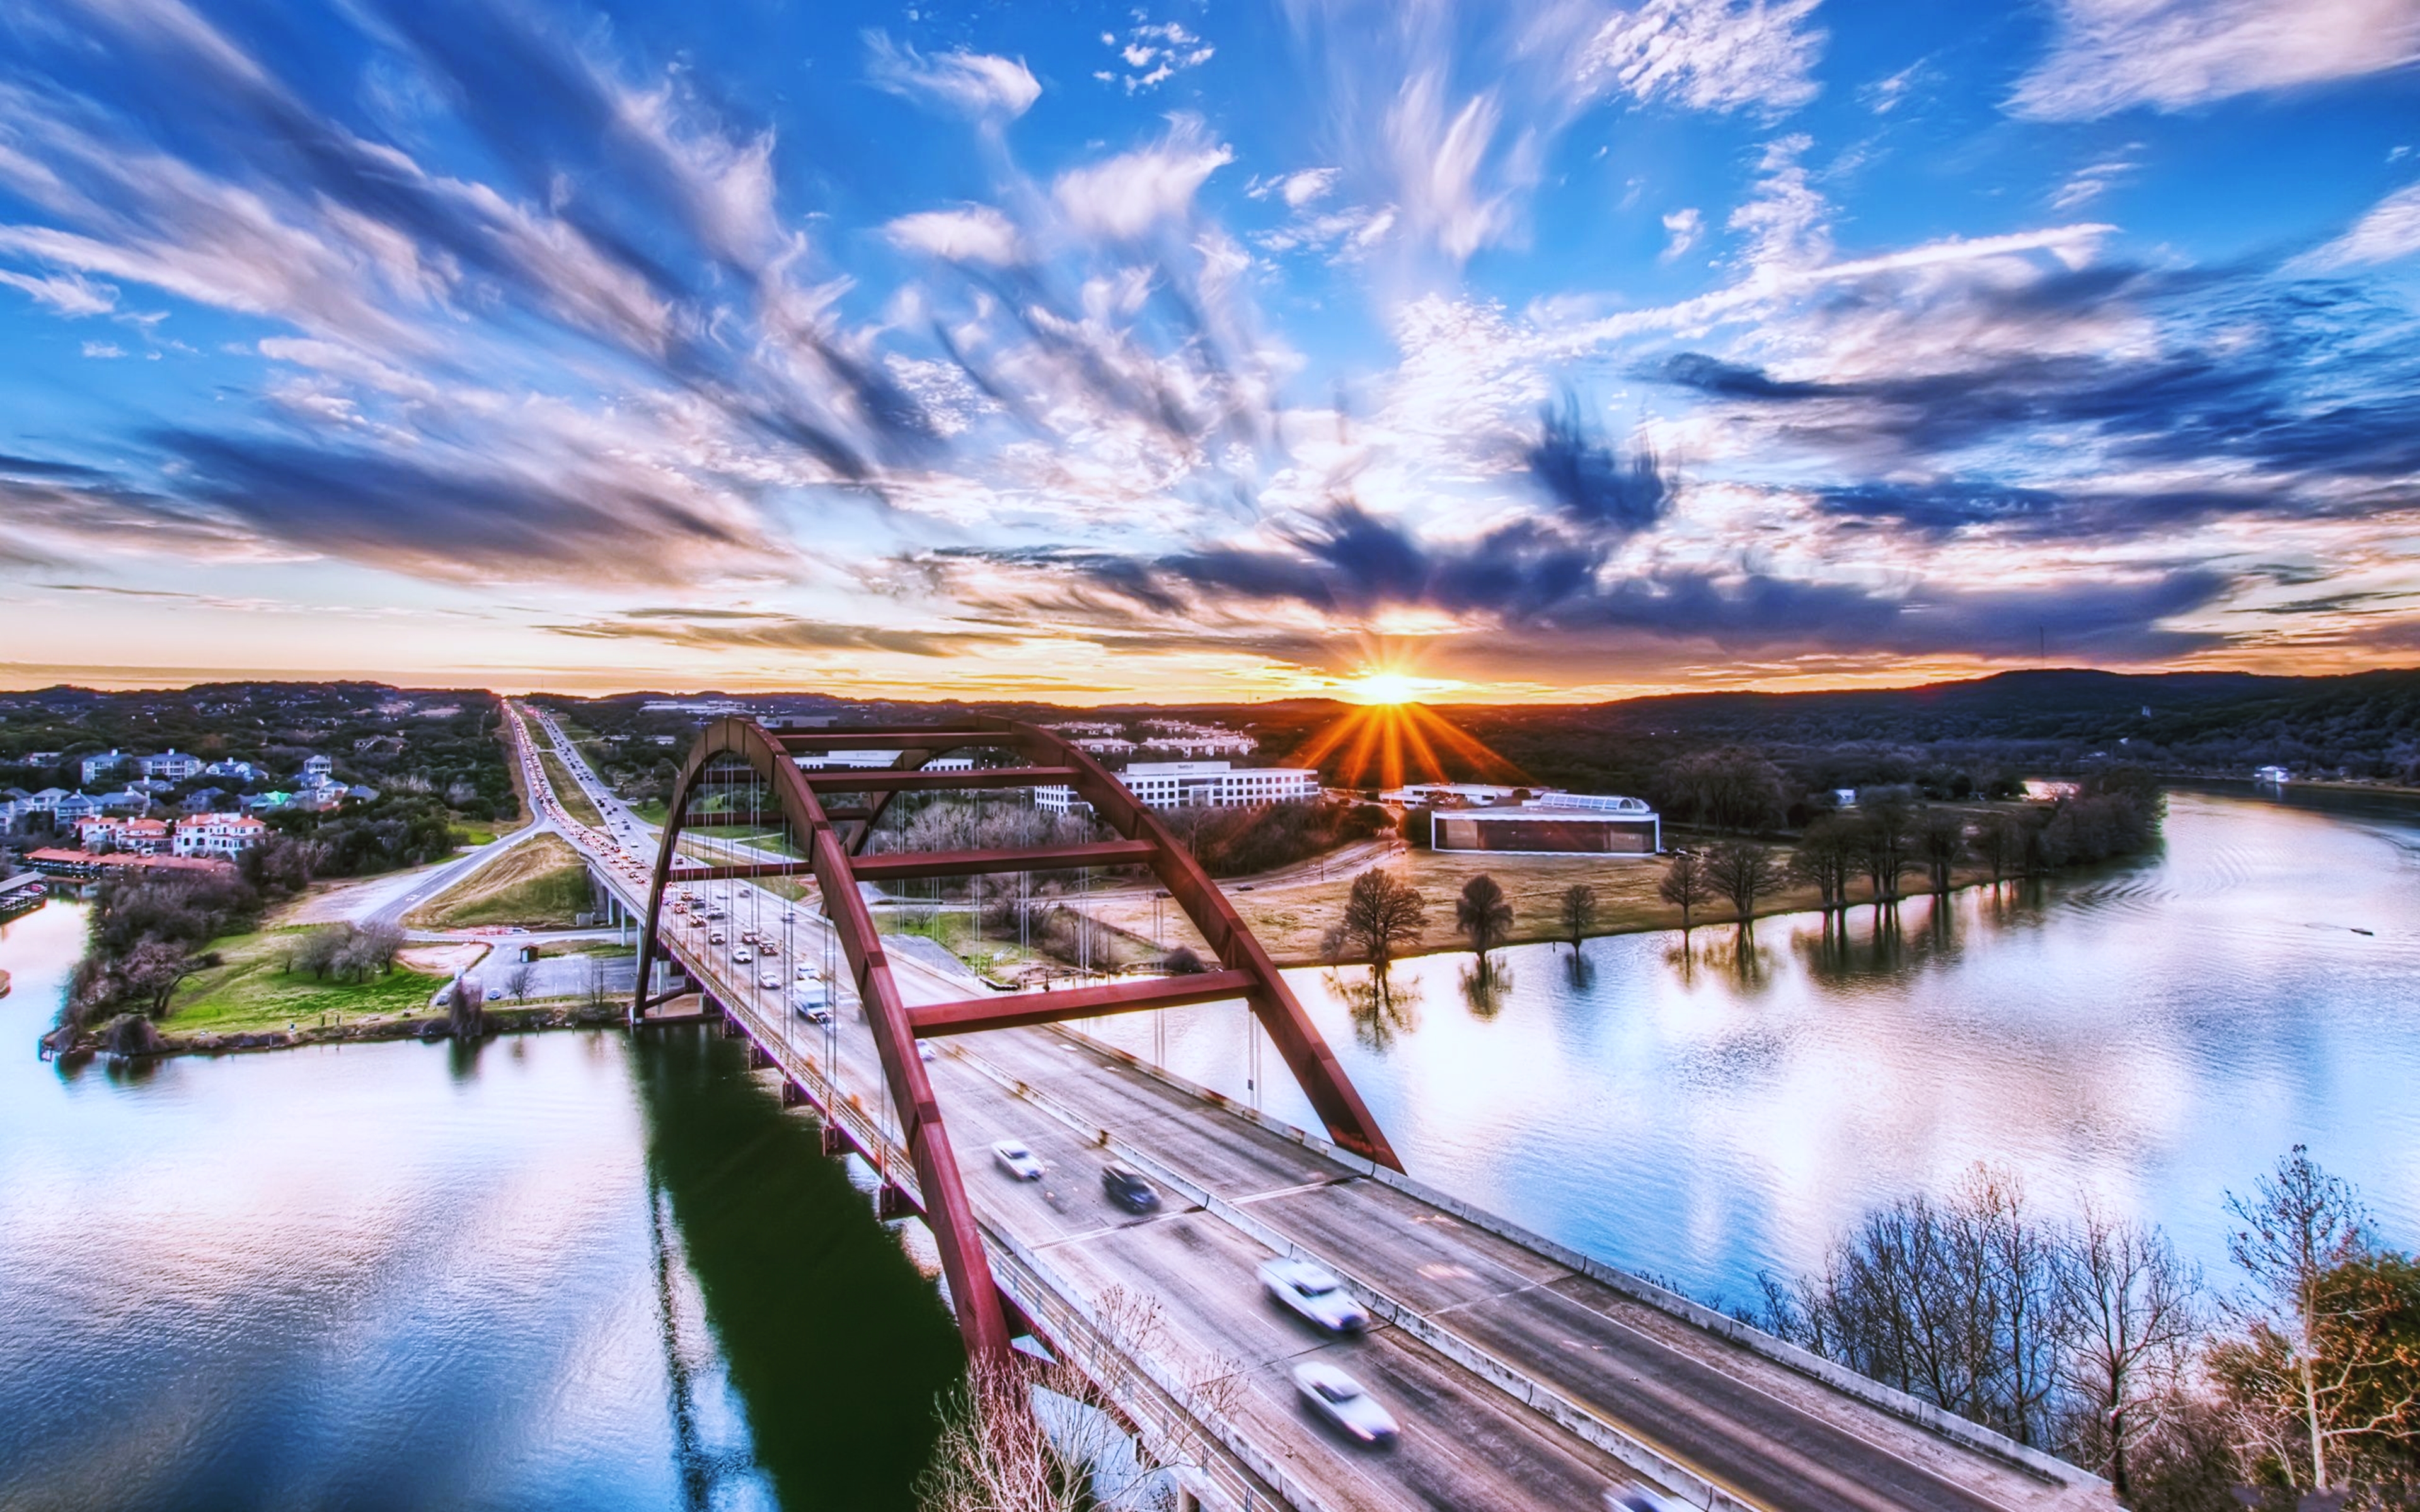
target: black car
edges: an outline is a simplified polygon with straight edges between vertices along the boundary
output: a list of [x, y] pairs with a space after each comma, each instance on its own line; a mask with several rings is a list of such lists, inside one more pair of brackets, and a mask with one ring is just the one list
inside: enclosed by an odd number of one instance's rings
[[1140, 1172], [1122, 1162], [1105, 1166], [1102, 1175], [1102, 1183], [1105, 1194], [1113, 1203], [1133, 1212], [1148, 1212], [1157, 1208], [1160, 1200], [1157, 1191]]

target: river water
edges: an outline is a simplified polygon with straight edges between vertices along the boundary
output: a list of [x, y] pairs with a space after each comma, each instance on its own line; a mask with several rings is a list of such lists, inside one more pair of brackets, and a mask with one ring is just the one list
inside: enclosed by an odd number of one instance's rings
[[[908, 1507], [956, 1337], [929, 1280], [813, 1135], [755, 1088], [736, 1044], [701, 1034], [549, 1034], [457, 1049], [401, 1042], [172, 1061], [135, 1074], [39, 1063], [30, 1052], [81, 947], [82, 908], [55, 903], [0, 930], [0, 965], [17, 977], [1, 1014], [0, 1134], [0, 1507]], [[2224, 1203], [2297, 1141], [2362, 1187], [2390, 1242], [2420, 1239], [2420, 820], [2413, 810], [2184, 794], [2172, 797], [2164, 855], [2090, 878], [1904, 904], [1893, 928], [1859, 909], [1843, 932], [1807, 917], [1763, 920], [1745, 949], [1729, 928], [1623, 937], [1502, 951], [1493, 991], [1460, 955], [1400, 963], [1384, 1004], [1360, 971], [1295, 973], [1295, 983], [1415, 1174], [1574, 1245], [1706, 1294], [1747, 1301], [1759, 1270], [1803, 1271], [1870, 1203], [1951, 1183], [1976, 1160], [2001, 1162], [2053, 1212], [2092, 1197], [2155, 1220], [2224, 1280]], [[1309, 1119], [1273, 1052], [1253, 1053], [1233, 1008], [1117, 1021], [1100, 1031], [1282, 1116]]]
[[[1735, 1304], [1755, 1299], [1758, 1273], [1804, 1273], [1867, 1208], [1914, 1191], [1943, 1192], [1979, 1160], [2009, 1167], [2043, 1211], [2071, 1215], [2085, 1199], [2158, 1222], [2213, 1281], [2226, 1283], [2225, 1195], [2244, 1191], [2298, 1140], [2328, 1169], [2358, 1183], [2390, 1242], [2420, 1248], [2420, 806], [2347, 797], [2172, 794], [2162, 855], [2086, 878], [1903, 903], [1894, 922], [1857, 908], [1844, 929], [1808, 915], [1761, 920], [1745, 949], [1731, 927], [1615, 937], [1500, 950], [1492, 992], [1462, 953], [1397, 963], [1387, 1002], [1371, 994], [1366, 967], [1288, 975], [1413, 1174], [1585, 1252]], [[1305, 1127], [1317, 1127], [1272, 1048], [1249, 1049], [1239, 1014], [1207, 1010], [1095, 1025], [1093, 1031], [1200, 1081]]]
[[136, 1074], [41, 1064], [31, 1052], [82, 944], [83, 907], [54, 903], [0, 931], [0, 965], [16, 976], [0, 1008], [0, 1507], [906, 1508], [931, 1437], [934, 1400], [958, 1368], [956, 1334], [932, 1286], [803, 1122], [756, 1089], [739, 1046], [698, 1031], [535, 1035], [494, 1041], [472, 1053], [403, 1041], [168, 1062]]

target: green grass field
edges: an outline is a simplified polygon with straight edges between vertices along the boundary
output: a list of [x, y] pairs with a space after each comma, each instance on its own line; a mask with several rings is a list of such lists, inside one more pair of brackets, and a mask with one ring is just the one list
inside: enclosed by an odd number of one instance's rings
[[557, 801], [569, 815], [582, 824], [601, 827], [604, 822], [599, 811], [572, 776], [567, 766], [551, 749], [543, 749], [540, 754], [544, 768]]
[[350, 1023], [371, 1019], [421, 1018], [432, 1015], [429, 999], [448, 980], [399, 968], [367, 981], [347, 982], [283, 970], [285, 956], [309, 929], [287, 928], [225, 937], [209, 947], [223, 957], [223, 964], [194, 975], [176, 994], [162, 1027], [172, 1034], [246, 1032], [320, 1023], [322, 1015]]
[[458, 885], [411, 911], [405, 921], [416, 929], [455, 929], [477, 926], [572, 927], [576, 915], [595, 907], [588, 868], [571, 845], [549, 833], [520, 843]]

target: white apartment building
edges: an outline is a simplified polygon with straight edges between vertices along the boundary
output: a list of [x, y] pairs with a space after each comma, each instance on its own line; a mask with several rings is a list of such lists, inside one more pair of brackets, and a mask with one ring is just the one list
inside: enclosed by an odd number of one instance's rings
[[[1149, 809], [1165, 810], [1194, 807], [1246, 808], [1282, 802], [1311, 802], [1321, 797], [1322, 788], [1316, 768], [1233, 767], [1227, 762], [1136, 763], [1116, 776]], [[1080, 803], [1071, 789], [1063, 785], [1035, 788], [1035, 806], [1045, 811], [1064, 814]]]
[[[848, 770], [876, 770], [892, 768], [904, 752], [894, 749], [877, 750], [837, 750], [807, 753], [794, 757], [795, 764], [806, 771]], [[945, 755], [929, 761], [918, 770], [935, 772], [972, 770], [972, 757]]]
[[172, 848], [174, 856], [231, 858], [260, 843], [266, 837], [267, 825], [257, 818], [233, 813], [197, 814], [179, 820], [175, 826]]
[[200, 758], [170, 748], [163, 753], [140, 757], [137, 763], [142, 778], [163, 779], [172, 783], [187, 780], [199, 774], [204, 764]]

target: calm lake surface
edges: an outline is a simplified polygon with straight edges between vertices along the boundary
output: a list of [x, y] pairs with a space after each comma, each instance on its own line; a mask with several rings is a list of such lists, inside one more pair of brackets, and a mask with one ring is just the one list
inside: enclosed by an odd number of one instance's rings
[[[955, 1333], [930, 1283], [801, 1121], [755, 1089], [736, 1044], [703, 1035], [555, 1034], [493, 1041], [473, 1054], [405, 1042], [173, 1061], [136, 1074], [40, 1064], [31, 1053], [81, 946], [82, 909], [55, 903], [0, 931], [16, 993], [0, 1003], [0, 1507], [905, 1507], [929, 1440], [932, 1402], [956, 1368]], [[1803, 1270], [1873, 1201], [1948, 1185], [1978, 1159], [2009, 1165], [2044, 1208], [2068, 1211], [2086, 1194], [2157, 1220], [2224, 1281], [2223, 1203], [2298, 1140], [2363, 1189], [2390, 1242], [2420, 1242], [2420, 810], [2178, 794], [2163, 856], [2096, 878], [1903, 905], [1895, 931], [1858, 909], [1844, 933], [1806, 917], [1765, 920], [1744, 952], [1729, 928], [1624, 937], [1503, 951], [1497, 993], [1478, 991], [1466, 954], [1400, 964], [1391, 1003], [1373, 1003], [1363, 972], [1297, 972], [1296, 984], [1415, 1174], [1598, 1256], [1745, 1301], [1760, 1269]], [[1273, 1051], [1253, 1057], [1233, 1010], [1122, 1021], [1102, 1030], [1198, 1079], [1308, 1120]]]
[[[1531, 945], [1497, 953], [1497, 992], [1481, 991], [1468, 953], [1398, 963], [1389, 1004], [1373, 1002], [1366, 969], [1296, 971], [1290, 978], [1413, 1174], [1576, 1248], [1736, 1303], [1754, 1298], [1758, 1272], [1805, 1273], [1869, 1206], [1913, 1191], [1943, 1191], [1978, 1160], [2012, 1168], [2040, 1207], [2067, 1213], [2086, 1197], [2158, 1221], [2213, 1280], [2228, 1285], [2224, 1205], [2297, 1141], [2361, 1188], [2389, 1242], [2420, 1247], [2420, 806], [2329, 795], [2266, 799], [2245, 795], [2172, 794], [2163, 855], [2100, 876], [1903, 903], [1894, 930], [1862, 907], [1829, 933], [1814, 915], [1764, 919], [1744, 951], [1732, 929], [1596, 938], [1582, 949]], [[1304, 1127], [1317, 1127], [1273, 1049], [1261, 1045], [1256, 1075], [1237, 1014], [1193, 1011], [1093, 1026], [1099, 1036], [1148, 1057], [1162, 1041], [1172, 1071], [1262, 1106]]]
[[558, 1034], [495, 1040], [473, 1054], [407, 1041], [168, 1062], [136, 1074], [41, 1064], [31, 1052], [82, 944], [83, 908], [54, 903], [7, 927], [0, 955], [16, 986], [0, 1010], [0, 1508], [906, 1508], [930, 1439], [933, 1403], [958, 1368], [956, 1331], [928, 1282], [799, 1119], [786, 1116], [748, 1079], [741, 1047], [692, 1029], [628, 1042], [617, 1033]]

